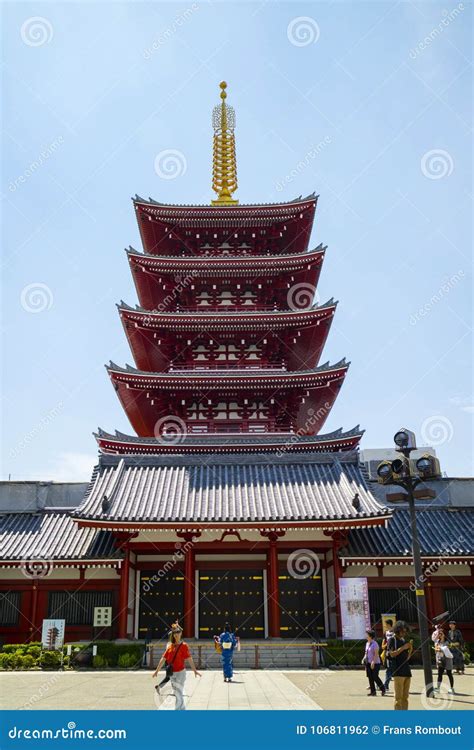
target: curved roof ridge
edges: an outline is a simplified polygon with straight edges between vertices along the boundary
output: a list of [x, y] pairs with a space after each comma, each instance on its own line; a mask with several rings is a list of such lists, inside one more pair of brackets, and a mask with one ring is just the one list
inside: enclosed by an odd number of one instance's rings
[[284, 202], [250, 203], [250, 204], [241, 203], [236, 206], [214, 206], [210, 204], [169, 204], [157, 201], [150, 197], [147, 200], [136, 194], [131, 199], [133, 203], [137, 203], [148, 204], [165, 208], [207, 208], [217, 210], [232, 208], [232, 210], [241, 208], [256, 207], [285, 206], [317, 200], [319, 196], [314, 190], [312, 193], [304, 197], [301, 196]]

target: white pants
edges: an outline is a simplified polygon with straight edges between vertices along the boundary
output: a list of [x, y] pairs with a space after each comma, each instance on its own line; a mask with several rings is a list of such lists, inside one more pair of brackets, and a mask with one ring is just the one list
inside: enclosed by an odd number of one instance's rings
[[182, 671], [176, 672], [171, 676], [171, 685], [175, 695], [176, 701], [175, 710], [185, 710], [184, 693], [184, 689], [186, 678], [186, 671], [184, 668]]

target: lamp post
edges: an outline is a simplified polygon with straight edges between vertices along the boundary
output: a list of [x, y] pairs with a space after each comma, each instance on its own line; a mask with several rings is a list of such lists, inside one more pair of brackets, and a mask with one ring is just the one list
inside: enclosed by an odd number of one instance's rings
[[421, 644], [421, 649], [426, 696], [430, 696], [433, 692], [433, 680], [431, 659], [430, 638], [428, 630], [428, 624], [424, 580], [419, 539], [418, 535], [415, 504], [416, 488], [425, 479], [439, 475], [439, 461], [427, 453], [417, 460], [416, 465], [419, 475], [413, 475], [409, 460], [411, 452], [416, 449], [416, 441], [414, 433], [405, 429], [400, 429], [393, 438], [398, 450], [404, 457], [390, 461], [382, 461], [377, 469], [380, 483], [402, 487], [406, 491], [395, 498], [393, 502], [407, 502], [409, 508], [415, 578], [416, 605]]

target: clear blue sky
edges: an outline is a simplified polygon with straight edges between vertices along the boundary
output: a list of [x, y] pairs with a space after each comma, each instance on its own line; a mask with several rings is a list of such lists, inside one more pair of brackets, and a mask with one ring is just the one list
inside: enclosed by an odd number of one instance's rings
[[[229, 103], [236, 108], [240, 202], [285, 201], [315, 191], [321, 196], [311, 242], [329, 245], [319, 289], [321, 302], [332, 296], [341, 302], [324, 354], [333, 362], [346, 355], [353, 366], [324, 430], [361, 423], [367, 430], [361, 447], [390, 447], [395, 429], [407, 425], [436, 445], [444, 471], [453, 476], [469, 476], [472, 447], [471, 233], [471, 6], [444, 2], [184, 3], [4, 3], [3, 8], [3, 219], [3, 477], [86, 480], [98, 451], [91, 433], [98, 426], [131, 432], [103, 366], [110, 358], [121, 364], [132, 361], [114, 302], [137, 302], [123, 247], [141, 247], [130, 198], [135, 193], [173, 204], [210, 201], [211, 109], [218, 101], [218, 81], [228, 80]], [[164, 179], [155, 172], [155, 157], [167, 148], [181, 152], [187, 166], [176, 179]]]

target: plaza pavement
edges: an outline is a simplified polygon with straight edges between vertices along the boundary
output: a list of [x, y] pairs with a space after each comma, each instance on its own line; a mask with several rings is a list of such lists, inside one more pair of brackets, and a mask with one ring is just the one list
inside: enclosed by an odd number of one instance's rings
[[[187, 708], [197, 710], [296, 710], [346, 709], [361, 710], [389, 710], [393, 708], [393, 693], [373, 698], [366, 696], [367, 679], [363, 671], [317, 670], [242, 670], [234, 672], [234, 682], [227, 684], [223, 682], [221, 670], [202, 671], [202, 678], [195, 678], [190, 671], [187, 677], [185, 691]], [[165, 687], [163, 698], [157, 698], [154, 689], [157, 680], [152, 679], [150, 669], [130, 672], [85, 671], [69, 672], [0, 672], [0, 709], [53, 709], [174, 710], [174, 698], [169, 693], [169, 685]], [[428, 704], [422, 694], [423, 674], [421, 670], [414, 670], [410, 693], [410, 709], [472, 709], [474, 705], [474, 668], [468, 668], [466, 675], [455, 677], [456, 696], [447, 695], [446, 684], [440, 698]]]

